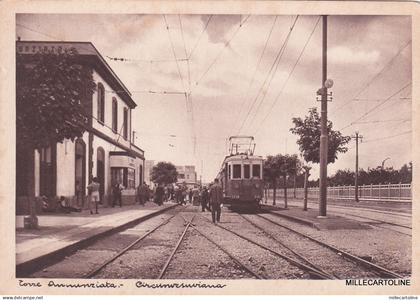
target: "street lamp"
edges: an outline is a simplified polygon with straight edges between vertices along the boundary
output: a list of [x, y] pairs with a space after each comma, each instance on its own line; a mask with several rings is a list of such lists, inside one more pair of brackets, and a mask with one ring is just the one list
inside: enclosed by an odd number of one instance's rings
[[388, 157], [382, 161], [381, 168], [384, 169], [384, 165], [385, 161], [390, 159], [390, 157]]

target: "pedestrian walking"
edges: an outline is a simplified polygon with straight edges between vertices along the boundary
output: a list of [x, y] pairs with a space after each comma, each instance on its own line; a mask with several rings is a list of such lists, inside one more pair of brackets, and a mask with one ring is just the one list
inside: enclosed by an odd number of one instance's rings
[[198, 188], [195, 188], [193, 189], [192, 202], [194, 206], [198, 206], [200, 205], [200, 201], [199, 199], [200, 193]]
[[212, 214], [212, 219], [213, 223], [220, 222], [221, 210], [221, 206], [223, 199], [223, 193], [222, 188], [219, 183], [219, 180], [216, 178], [213, 185], [211, 186], [210, 191], [210, 202]]
[[188, 193], [188, 200], [191, 204], [192, 203], [193, 197], [193, 191], [191, 188]]
[[146, 201], [147, 191], [147, 186], [145, 182], [142, 183], [144, 184], [139, 184], [138, 188], [137, 189], [137, 201], [140, 203], [138, 204], [144, 206]]
[[95, 213], [98, 214], [98, 204], [100, 200], [99, 189], [100, 189], [100, 185], [97, 178], [95, 176], [87, 187], [90, 198], [89, 204], [90, 214], [93, 214], [92, 207], [93, 205], [95, 208]]
[[117, 179], [112, 188], [113, 200], [112, 208], [113, 207], [115, 207], [116, 203], [119, 203], [119, 206], [122, 207], [122, 198], [121, 200], [122, 193], [121, 193], [124, 188]]
[[186, 205], [187, 189], [187, 187], [185, 186], [183, 187], [182, 188], [182, 192], [181, 201], [181, 205]]
[[163, 203], [163, 199], [164, 195], [165, 192], [164, 189], [161, 184], [158, 184], [158, 185], [155, 192], [155, 203], [159, 205], [160, 207]]
[[145, 184], [145, 200], [146, 202], [150, 201], [151, 195], [151, 190], [149, 186], [150, 185]]
[[202, 212], [205, 212], [206, 208], [209, 212], [210, 211], [209, 206], [208, 208], [209, 194], [207, 187], [203, 187], [203, 189], [201, 193], [201, 198], [200, 196], [201, 202]]

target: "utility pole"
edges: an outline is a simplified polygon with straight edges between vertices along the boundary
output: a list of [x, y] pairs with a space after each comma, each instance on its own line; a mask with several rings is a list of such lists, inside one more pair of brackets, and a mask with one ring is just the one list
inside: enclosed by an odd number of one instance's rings
[[359, 135], [360, 134], [356, 131], [354, 136], [351, 137], [356, 140], [356, 156], [355, 175], [355, 201], [358, 202], [359, 202], [359, 195], [358, 176], [359, 172], [358, 161], [358, 149], [359, 139], [362, 141], [363, 136]]
[[327, 213], [327, 175], [328, 153], [328, 141], [327, 120], [327, 116], [328, 88], [332, 86], [332, 81], [327, 79], [327, 15], [322, 16], [323, 21], [322, 36], [322, 87], [318, 90], [317, 94], [321, 96], [321, 125], [320, 148], [320, 170], [319, 187], [320, 191], [319, 196], [319, 217], [326, 217]]

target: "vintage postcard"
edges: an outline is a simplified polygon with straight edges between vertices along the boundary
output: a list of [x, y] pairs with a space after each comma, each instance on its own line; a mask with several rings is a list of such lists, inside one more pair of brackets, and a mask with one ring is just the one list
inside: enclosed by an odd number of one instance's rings
[[413, 2], [315, 1], [66, 1], [3, 1], [1, 6], [1, 84], [1, 203], [2, 265], [0, 295], [100, 294], [236, 294], [311, 295], [316, 294], [385, 295], [395, 299], [415, 299], [419, 292], [418, 237], [418, 127], [419, 5]]

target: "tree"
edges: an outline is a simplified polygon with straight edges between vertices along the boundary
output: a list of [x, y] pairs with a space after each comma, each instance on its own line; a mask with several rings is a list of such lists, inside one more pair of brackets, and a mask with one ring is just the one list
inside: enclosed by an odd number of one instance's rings
[[[309, 115], [304, 118], [306, 119], [297, 118], [293, 118], [294, 128], [289, 129], [291, 132], [299, 136], [297, 143], [305, 161], [308, 162], [319, 163], [320, 136], [321, 134], [321, 119], [316, 108], [311, 108], [309, 111]], [[350, 141], [351, 137], [349, 136], [344, 136], [338, 131], [334, 131], [332, 128], [333, 123], [329, 120], [327, 124], [328, 140], [328, 163], [334, 163], [337, 158], [338, 153], [345, 153], [348, 149], [345, 145]]]
[[280, 175], [280, 171], [279, 162], [278, 156], [273, 156], [269, 155], [264, 161], [264, 167], [263, 165], [264, 173], [263, 171], [265, 181], [270, 183], [272, 188], [273, 188], [273, 206], [277, 205], [276, 204], [276, 197], [277, 181]]
[[283, 184], [285, 204], [285, 208], [287, 208], [287, 176], [293, 175], [296, 171], [300, 164], [297, 155], [285, 155], [279, 154], [274, 156], [268, 156], [264, 162], [264, 172], [265, 180], [271, 183], [273, 190], [273, 205], [276, 206], [276, 192], [278, 180], [282, 177], [283, 179]]
[[32, 55], [17, 54], [16, 59], [16, 150], [17, 162], [16, 169], [17, 193], [21, 195], [33, 196], [34, 192], [33, 184], [34, 176], [34, 150], [60, 142], [67, 138], [73, 140], [77, 137], [81, 137], [87, 126], [87, 118], [90, 110], [86, 107], [91, 104], [92, 95], [95, 87], [92, 68], [80, 62], [78, 52], [74, 49], [61, 53], [39, 52]]
[[355, 174], [356, 173], [348, 169], [344, 169], [346, 170], [337, 170], [335, 174], [330, 178], [329, 179], [330, 185], [352, 185], [354, 182]]
[[412, 162], [409, 162], [408, 165], [406, 164], [403, 165], [399, 171], [399, 179], [401, 183], [411, 183], [412, 181]]
[[51, 53], [37, 53], [30, 57], [21, 54], [17, 55], [16, 93], [17, 129], [17, 143], [26, 146], [37, 149], [49, 145], [53, 142], [61, 142], [65, 139], [73, 139], [81, 137], [86, 128], [86, 123], [88, 108], [91, 103], [92, 94], [95, 88], [92, 68], [78, 61], [78, 53], [74, 48], [67, 52], [59, 54]]
[[168, 162], [160, 162], [155, 166], [153, 168], [151, 174], [151, 179], [154, 183], [161, 184], [170, 184], [176, 182], [177, 180], [178, 173], [175, 166], [172, 163]]
[[287, 195], [287, 177], [290, 176], [295, 175], [297, 171], [300, 167], [300, 162], [297, 155], [296, 154], [290, 155], [282, 155], [280, 154], [275, 157], [278, 157], [280, 172], [280, 176], [284, 177], [283, 178], [284, 200], [284, 208], [288, 208]]

